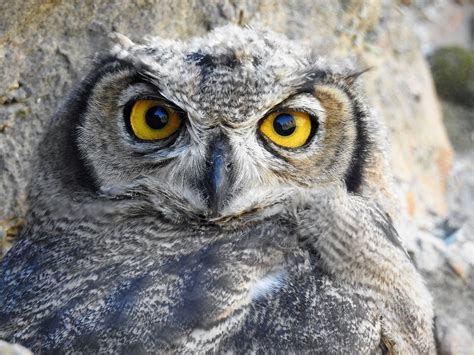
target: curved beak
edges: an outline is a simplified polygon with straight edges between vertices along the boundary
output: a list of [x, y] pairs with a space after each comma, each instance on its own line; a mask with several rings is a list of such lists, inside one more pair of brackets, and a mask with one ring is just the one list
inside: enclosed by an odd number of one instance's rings
[[231, 153], [227, 138], [221, 134], [212, 140], [209, 147], [206, 170], [204, 177], [205, 181], [204, 182], [205, 192], [211, 216], [218, 216], [227, 201], [228, 196], [231, 184], [231, 165], [230, 161], [231, 157]]

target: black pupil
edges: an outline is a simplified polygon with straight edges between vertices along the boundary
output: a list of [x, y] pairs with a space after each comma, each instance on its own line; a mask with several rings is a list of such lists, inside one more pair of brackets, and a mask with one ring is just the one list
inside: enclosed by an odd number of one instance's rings
[[290, 114], [280, 114], [274, 119], [273, 126], [275, 130], [279, 135], [284, 136], [288, 136], [292, 134], [295, 130], [296, 128], [296, 123], [294, 117]]
[[169, 118], [167, 112], [163, 107], [158, 106], [150, 108], [146, 113], [145, 118], [147, 124], [150, 128], [158, 130], [159, 129], [163, 129], [167, 124], [169, 120]]

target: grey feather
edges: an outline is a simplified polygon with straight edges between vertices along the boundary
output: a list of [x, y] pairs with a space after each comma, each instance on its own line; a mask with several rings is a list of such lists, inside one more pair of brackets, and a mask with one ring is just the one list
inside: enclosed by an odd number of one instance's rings
[[[407, 256], [385, 208], [390, 197], [390, 178], [380, 135], [381, 124], [364, 105], [363, 95], [350, 78], [352, 71], [323, 57], [314, 58], [296, 44], [265, 29], [250, 29], [228, 26], [185, 42], [155, 38], [138, 45], [119, 34], [113, 52], [99, 61], [58, 112], [39, 147], [29, 192], [30, 210], [21, 238], [2, 262], [0, 274], [0, 339], [21, 344], [37, 352], [127, 353], [186, 352], [275, 352], [432, 354], [434, 350], [431, 299], [422, 280]], [[145, 141], [134, 138], [127, 122], [131, 103], [147, 97], [159, 98], [185, 116], [181, 129], [169, 139]], [[270, 112], [283, 109], [308, 113], [318, 124], [307, 143], [296, 149], [282, 148], [262, 135], [259, 126]], [[209, 179], [225, 176], [225, 183], [209, 186]], [[212, 189], [219, 189], [219, 198], [211, 198]]]

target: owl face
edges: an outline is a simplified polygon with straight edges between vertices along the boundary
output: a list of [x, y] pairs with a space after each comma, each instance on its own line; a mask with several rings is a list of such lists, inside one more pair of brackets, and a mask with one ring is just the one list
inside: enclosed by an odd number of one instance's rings
[[306, 189], [322, 188], [330, 184], [345, 184], [350, 192], [360, 188], [367, 145], [364, 106], [355, 98], [350, 74], [331, 70], [322, 59], [312, 57], [286, 39], [266, 30], [253, 30], [227, 25], [203, 37], [184, 42], [153, 39], [140, 45], [123, 38], [110, 57], [103, 60], [89, 79], [91, 89], [83, 96], [84, 106], [75, 135], [78, 151], [94, 185], [103, 195], [114, 196], [133, 193], [160, 196], [158, 205], [166, 200], [167, 209], [185, 210], [201, 218], [224, 218], [263, 209], [267, 210], [285, 203]]

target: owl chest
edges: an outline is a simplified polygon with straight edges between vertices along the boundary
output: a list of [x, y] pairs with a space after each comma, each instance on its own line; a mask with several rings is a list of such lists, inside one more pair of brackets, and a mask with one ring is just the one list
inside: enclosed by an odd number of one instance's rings
[[[88, 349], [93, 352], [105, 350], [119, 352], [133, 345], [137, 353], [162, 349], [190, 351], [199, 350], [231, 349], [240, 350], [242, 341], [249, 349], [291, 349], [297, 346], [325, 346], [325, 340], [319, 336], [335, 330], [334, 320], [349, 319], [348, 314], [335, 314], [342, 308], [333, 303], [331, 293], [340, 292], [343, 305], [356, 323], [358, 307], [350, 308], [356, 303], [346, 291], [330, 285], [324, 275], [314, 278], [306, 253], [292, 245], [285, 245], [283, 236], [263, 228], [252, 233], [224, 238], [214, 238], [211, 242], [201, 243], [197, 237], [194, 241], [174, 238], [171, 244], [146, 242], [142, 239], [97, 239], [91, 248], [82, 250], [63, 241], [33, 248], [30, 244], [18, 249], [17, 260], [26, 260], [25, 252], [31, 254], [28, 259], [35, 264], [24, 266], [32, 272], [23, 273], [21, 267], [10, 285], [5, 279], [3, 297], [16, 302], [4, 304], [5, 321], [20, 325], [17, 332], [3, 335], [35, 350], [41, 343], [41, 349]], [[373, 339], [365, 333], [356, 333], [353, 339]], [[48, 275], [58, 275], [54, 282]], [[15, 264], [15, 255], [9, 261]]]
[[276, 351], [284, 353], [301, 352], [328, 354], [333, 353], [374, 354], [379, 352], [380, 336], [381, 331], [379, 313], [373, 301], [361, 293], [347, 285], [337, 283], [322, 271], [315, 268], [310, 273], [289, 271], [280, 287], [253, 301], [239, 330], [223, 341], [223, 348], [230, 349], [235, 353], [272, 352]]

